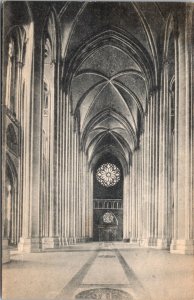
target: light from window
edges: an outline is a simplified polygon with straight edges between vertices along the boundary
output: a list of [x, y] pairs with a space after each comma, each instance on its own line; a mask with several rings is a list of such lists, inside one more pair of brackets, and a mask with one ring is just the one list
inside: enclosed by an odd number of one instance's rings
[[102, 165], [97, 169], [96, 176], [97, 179], [99, 183], [100, 182], [103, 186], [108, 187], [114, 186], [118, 181], [119, 183], [120, 177], [120, 171], [116, 165], [109, 163], [107, 163]]

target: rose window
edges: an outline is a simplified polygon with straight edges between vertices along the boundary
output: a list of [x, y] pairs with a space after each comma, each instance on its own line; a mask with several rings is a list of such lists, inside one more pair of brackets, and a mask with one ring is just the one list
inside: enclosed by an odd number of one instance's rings
[[104, 214], [103, 217], [103, 222], [108, 224], [112, 223], [114, 219], [113, 215], [109, 212], [108, 212]]
[[109, 163], [108, 163], [101, 165], [97, 170], [96, 177], [97, 179], [103, 186], [108, 187], [114, 186], [120, 179], [120, 171], [116, 166], [116, 165]]

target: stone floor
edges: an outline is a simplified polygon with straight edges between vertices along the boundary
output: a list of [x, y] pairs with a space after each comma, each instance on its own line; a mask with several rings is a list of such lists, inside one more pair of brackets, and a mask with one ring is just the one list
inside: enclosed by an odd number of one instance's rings
[[42, 253], [23, 254], [12, 251], [11, 258], [11, 262], [3, 266], [3, 300], [18, 300], [22, 299], [41, 300], [47, 299], [64, 300], [78, 299], [141, 300], [194, 300], [194, 256], [174, 255], [167, 252], [154, 249], [139, 248], [125, 243], [91, 243], [86, 244], [70, 246], [57, 252], [53, 251]]

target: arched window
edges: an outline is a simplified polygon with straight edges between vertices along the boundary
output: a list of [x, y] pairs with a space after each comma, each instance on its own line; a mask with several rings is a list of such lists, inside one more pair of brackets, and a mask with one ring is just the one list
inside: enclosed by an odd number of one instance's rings
[[11, 111], [14, 112], [15, 110], [15, 98], [14, 100], [15, 82], [15, 46], [14, 42], [12, 38], [11, 37], [8, 46], [8, 57], [7, 70], [6, 89], [6, 104]]
[[26, 39], [26, 35], [25, 31], [23, 27], [15, 26], [9, 34], [7, 38], [7, 60], [6, 77], [5, 104], [16, 118], [20, 118], [20, 104], [21, 100], [20, 98], [22, 94], [22, 80], [22, 70], [24, 63], [25, 59]]
[[9, 149], [10, 150], [15, 154], [17, 155], [18, 153], [18, 142], [17, 135], [14, 128], [13, 124], [10, 123], [7, 128], [6, 135], [7, 145]]

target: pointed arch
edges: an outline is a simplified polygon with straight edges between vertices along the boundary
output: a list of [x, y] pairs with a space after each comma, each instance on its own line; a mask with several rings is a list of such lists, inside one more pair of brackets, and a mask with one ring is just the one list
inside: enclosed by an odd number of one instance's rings
[[120, 150], [119, 152], [119, 149], [112, 146], [107, 146], [109, 147], [104, 147], [97, 150], [90, 159], [89, 162], [89, 166], [92, 172], [97, 162], [103, 155], [111, 153], [112, 154], [116, 157], [117, 157], [119, 161], [121, 164], [123, 171], [124, 175], [128, 174], [129, 172], [130, 162], [130, 158], [128, 162], [126, 159], [126, 158]]
[[26, 31], [23, 26], [13, 26], [9, 31], [6, 37], [5, 42], [5, 53], [4, 57], [5, 61], [6, 74], [5, 87], [5, 104], [18, 119], [20, 116], [20, 101], [21, 101], [20, 97], [20, 93], [22, 77], [20, 70], [22, 69], [25, 62], [26, 38]]
[[137, 139], [136, 134], [133, 128], [129, 122], [122, 116], [112, 109], [107, 109], [103, 111], [102, 111], [95, 116], [87, 125], [84, 129], [83, 134], [82, 132], [81, 137], [82, 145], [84, 145], [86, 141], [88, 134], [91, 130], [91, 129], [95, 127], [95, 125], [99, 123], [99, 122], [107, 117], [111, 116], [120, 122], [124, 128], [125, 128], [129, 135], [130, 136], [132, 137], [134, 144], [134, 146], [137, 142]]
[[165, 28], [164, 39], [163, 56], [163, 61], [167, 60], [168, 51], [170, 35], [173, 33], [174, 29], [174, 17], [172, 13], [170, 13], [167, 19]]

